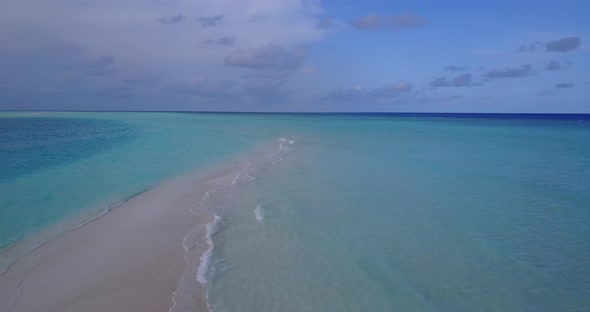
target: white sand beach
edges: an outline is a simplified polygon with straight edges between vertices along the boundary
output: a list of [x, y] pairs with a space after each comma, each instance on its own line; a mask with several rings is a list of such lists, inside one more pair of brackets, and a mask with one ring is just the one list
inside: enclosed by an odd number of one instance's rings
[[[173, 294], [185, 269], [183, 238], [191, 229], [202, 227], [211, 221], [212, 216], [205, 211], [199, 215], [192, 212], [208, 191], [231, 182], [239, 172], [239, 168], [233, 167], [201, 174], [182, 177], [164, 183], [131, 199], [111, 212], [83, 226], [50, 240], [35, 250], [18, 259], [0, 278], [0, 310], [9, 312], [58, 311], [168, 311], [173, 304]], [[194, 295], [194, 306], [206, 311], [207, 307], [205, 293], [202, 289]], [[208, 247], [204, 240], [195, 246], [197, 254], [204, 252]]]

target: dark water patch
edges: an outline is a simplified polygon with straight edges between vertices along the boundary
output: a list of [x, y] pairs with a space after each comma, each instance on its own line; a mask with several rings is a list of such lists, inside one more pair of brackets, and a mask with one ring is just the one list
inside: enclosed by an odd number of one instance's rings
[[40, 170], [88, 158], [134, 138], [133, 128], [128, 124], [112, 120], [57, 118], [0, 118], [0, 125], [0, 171], [0, 181], [5, 181]]

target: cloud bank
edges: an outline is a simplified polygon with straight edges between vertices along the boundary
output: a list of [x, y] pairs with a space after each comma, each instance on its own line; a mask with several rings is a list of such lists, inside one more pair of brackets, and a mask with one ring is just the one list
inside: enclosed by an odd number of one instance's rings
[[576, 36], [571, 36], [569, 37], [565, 37], [545, 43], [538, 41], [533, 42], [529, 44], [521, 46], [518, 50], [520, 52], [535, 52], [539, 51], [552, 52], [564, 53], [572, 51], [576, 49], [581, 46], [581, 41], [580, 37]]
[[385, 16], [374, 13], [353, 21], [352, 25], [359, 30], [382, 30], [393, 31], [397, 30], [418, 28], [426, 25], [427, 21], [425, 18], [411, 13], [401, 14], [403, 15]]
[[334, 90], [327, 95], [326, 99], [333, 102], [350, 103], [357, 103], [367, 105], [382, 101], [389, 101], [402, 96], [411, 92], [413, 88], [413, 85], [405, 81], [401, 81], [396, 83], [386, 85], [379, 88], [369, 89], [359, 86], [352, 88], [342, 88]]
[[224, 16], [223, 14], [219, 14], [214, 16], [208, 17], [198, 17], [197, 19], [200, 23], [203, 28], [209, 27], [213, 27], [223, 20]]
[[557, 85], [556, 83], [556, 88], [573, 88], [574, 86], [574, 84], [572, 83], [558, 83]]
[[473, 86], [478, 85], [473, 82], [473, 77], [471, 73], [461, 74], [456, 76], [451, 79], [444, 77], [438, 77], [431, 81], [429, 84], [430, 87], [460, 87]]
[[519, 67], [517, 67], [500, 69], [496, 69], [488, 71], [485, 75], [485, 77], [490, 78], [514, 78], [530, 76], [534, 74], [531, 64], [526, 64]]
[[168, 25], [180, 23], [187, 18], [183, 15], [179, 14], [179, 15], [168, 17], [163, 17], [156, 20], [157, 23], [164, 24], [168, 24]]

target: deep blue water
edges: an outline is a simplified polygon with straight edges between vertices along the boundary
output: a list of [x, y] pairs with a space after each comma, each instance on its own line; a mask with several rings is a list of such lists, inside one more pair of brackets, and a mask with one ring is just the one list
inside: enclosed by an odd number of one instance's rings
[[134, 138], [133, 128], [128, 124], [110, 120], [58, 118], [4, 118], [0, 119], [0, 164], [0, 182], [50, 167], [78, 161], [85, 158], [91, 157], [102, 151], [110, 149], [119, 144], [124, 143]]

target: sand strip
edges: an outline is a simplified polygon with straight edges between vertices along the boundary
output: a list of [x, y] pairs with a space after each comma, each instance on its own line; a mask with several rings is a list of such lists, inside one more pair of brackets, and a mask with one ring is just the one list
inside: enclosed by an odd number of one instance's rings
[[[106, 215], [46, 243], [41, 247], [22, 257], [0, 278], [0, 310], [8, 312], [69, 311], [127, 311], [168, 311], [172, 304], [172, 295], [185, 268], [182, 240], [190, 230], [210, 222], [212, 217], [207, 211], [199, 215], [192, 213], [191, 209], [198, 205], [207, 191], [230, 183], [241, 169], [238, 165], [202, 174], [187, 176], [169, 181], [130, 200]], [[205, 292], [201, 290], [195, 296], [195, 305], [206, 312]], [[204, 250], [208, 247], [204, 242], [195, 248]]]

